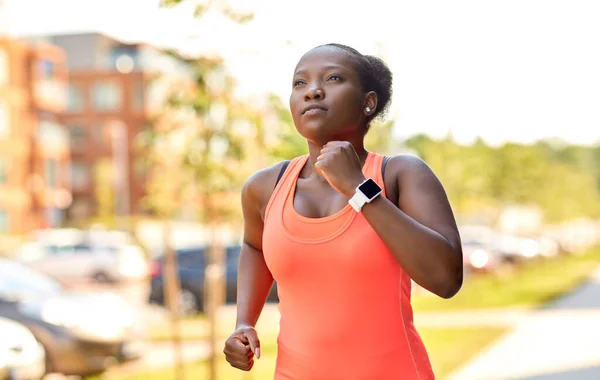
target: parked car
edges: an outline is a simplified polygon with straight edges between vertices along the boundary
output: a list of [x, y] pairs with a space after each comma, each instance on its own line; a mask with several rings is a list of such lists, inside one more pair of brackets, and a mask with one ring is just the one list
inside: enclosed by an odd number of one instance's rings
[[44, 349], [46, 354], [46, 371], [74, 375], [84, 376], [103, 372], [112, 363], [140, 358], [141, 353], [141, 340], [136, 331], [136, 327], [133, 322], [133, 311], [121, 298], [111, 293], [93, 294], [79, 294], [66, 291], [57, 281], [14, 260], [0, 259], [0, 316], [17, 321], [27, 327]]
[[494, 249], [501, 254], [504, 260], [514, 263], [524, 262], [535, 258], [541, 255], [539, 244], [535, 239], [508, 235], [500, 235], [494, 242]]
[[[188, 248], [175, 250], [178, 266], [178, 272], [181, 288], [179, 304], [180, 306], [180, 312], [184, 315], [192, 315], [203, 311], [204, 272], [206, 268], [206, 247], [192, 247]], [[226, 303], [235, 303], [237, 295], [237, 283], [238, 261], [241, 247], [237, 245], [226, 247], [226, 266], [225, 270], [226, 282]], [[151, 286], [149, 301], [156, 304], [165, 305], [165, 300], [163, 291], [164, 281], [163, 275], [165, 262], [163, 255], [153, 261], [150, 266]], [[278, 302], [277, 289], [275, 283], [268, 296], [267, 302]]]
[[464, 267], [469, 271], [474, 272], [491, 272], [498, 268], [503, 262], [502, 257], [489, 245], [479, 241], [473, 240], [463, 241], [462, 243]]
[[15, 321], [0, 317], [0, 351], [8, 373], [11, 380], [40, 380], [46, 373], [46, 362], [45, 351], [41, 344], [37, 341], [29, 329], [23, 325]]
[[75, 229], [52, 229], [38, 231], [35, 235], [35, 239], [21, 246], [16, 254], [16, 258], [31, 267], [59, 279], [94, 279], [99, 282], [108, 282], [147, 278], [147, 265], [144, 253], [138, 245], [134, 244], [127, 234], [119, 231], [86, 231]]

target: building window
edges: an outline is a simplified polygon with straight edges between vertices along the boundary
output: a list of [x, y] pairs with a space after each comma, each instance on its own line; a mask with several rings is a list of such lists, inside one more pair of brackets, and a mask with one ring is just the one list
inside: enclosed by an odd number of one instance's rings
[[50, 80], [54, 79], [55, 75], [55, 63], [51, 61], [46, 59], [42, 59], [39, 63], [40, 68], [40, 72], [42, 80]]
[[80, 112], [84, 110], [85, 106], [85, 94], [83, 90], [80, 85], [73, 84], [69, 84], [68, 97], [68, 104], [67, 108], [69, 112]]
[[80, 151], [85, 150], [87, 141], [86, 140], [86, 132], [85, 127], [79, 124], [74, 124], [69, 126], [70, 142], [71, 149], [74, 151]]
[[9, 215], [7, 211], [5, 210], [0, 209], [0, 232], [1, 232], [5, 233], [9, 231]]
[[56, 187], [57, 185], [58, 169], [58, 165], [56, 159], [44, 159], [44, 176], [47, 187]]
[[74, 191], [81, 190], [88, 188], [90, 180], [90, 172], [89, 168], [86, 164], [81, 162], [73, 161], [71, 164], [71, 186]]
[[5, 50], [4, 50], [0, 48], [0, 86], [2, 86], [8, 84], [9, 76], [9, 68], [8, 55]]
[[10, 134], [10, 119], [9, 110], [7, 106], [5, 105], [0, 103], [0, 138], [4, 138], [9, 136]]
[[97, 81], [94, 85], [92, 91], [93, 107], [100, 112], [118, 111], [121, 107], [122, 99], [121, 87], [117, 81]]

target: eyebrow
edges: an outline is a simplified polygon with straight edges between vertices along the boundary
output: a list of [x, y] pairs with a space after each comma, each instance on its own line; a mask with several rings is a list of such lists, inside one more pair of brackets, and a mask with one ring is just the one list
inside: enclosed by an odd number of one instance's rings
[[[345, 69], [343, 66], [339, 65], [331, 64], [333, 65], [328, 65], [323, 68], [324, 70], [324, 71], [340, 69], [344, 70]], [[302, 75], [306, 73], [308, 71], [304, 70], [299, 70], [295, 72], [294, 75]]]

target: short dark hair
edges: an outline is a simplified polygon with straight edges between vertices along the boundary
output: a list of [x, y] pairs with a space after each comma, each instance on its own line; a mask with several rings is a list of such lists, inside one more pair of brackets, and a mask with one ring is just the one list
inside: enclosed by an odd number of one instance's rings
[[334, 43], [331, 43], [320, 46], [326, 46], [335, 47], [343, 50], [351, 56], [355, 68], [359, 75], [364, 92], [374, 91], [377, 94], [378, 102], [375, 112], [367, 117], [367, 129], [371, 121], [377, 117], [384, 117], [389, 107], [391, 101], [393, 76], [390, 70], [383, 60], [377, 57], [369, 55], [364, 55], [355, 49], [346, 45]]

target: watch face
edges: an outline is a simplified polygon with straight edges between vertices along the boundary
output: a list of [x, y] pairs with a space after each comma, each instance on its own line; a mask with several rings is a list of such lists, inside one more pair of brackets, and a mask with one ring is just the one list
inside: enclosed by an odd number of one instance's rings
[[371, 199], [378, 195], [381, 191], [382, 190], [373, 179], [368, 179], [368, 180], [359, 186], [359, 190], [369, 199]]

